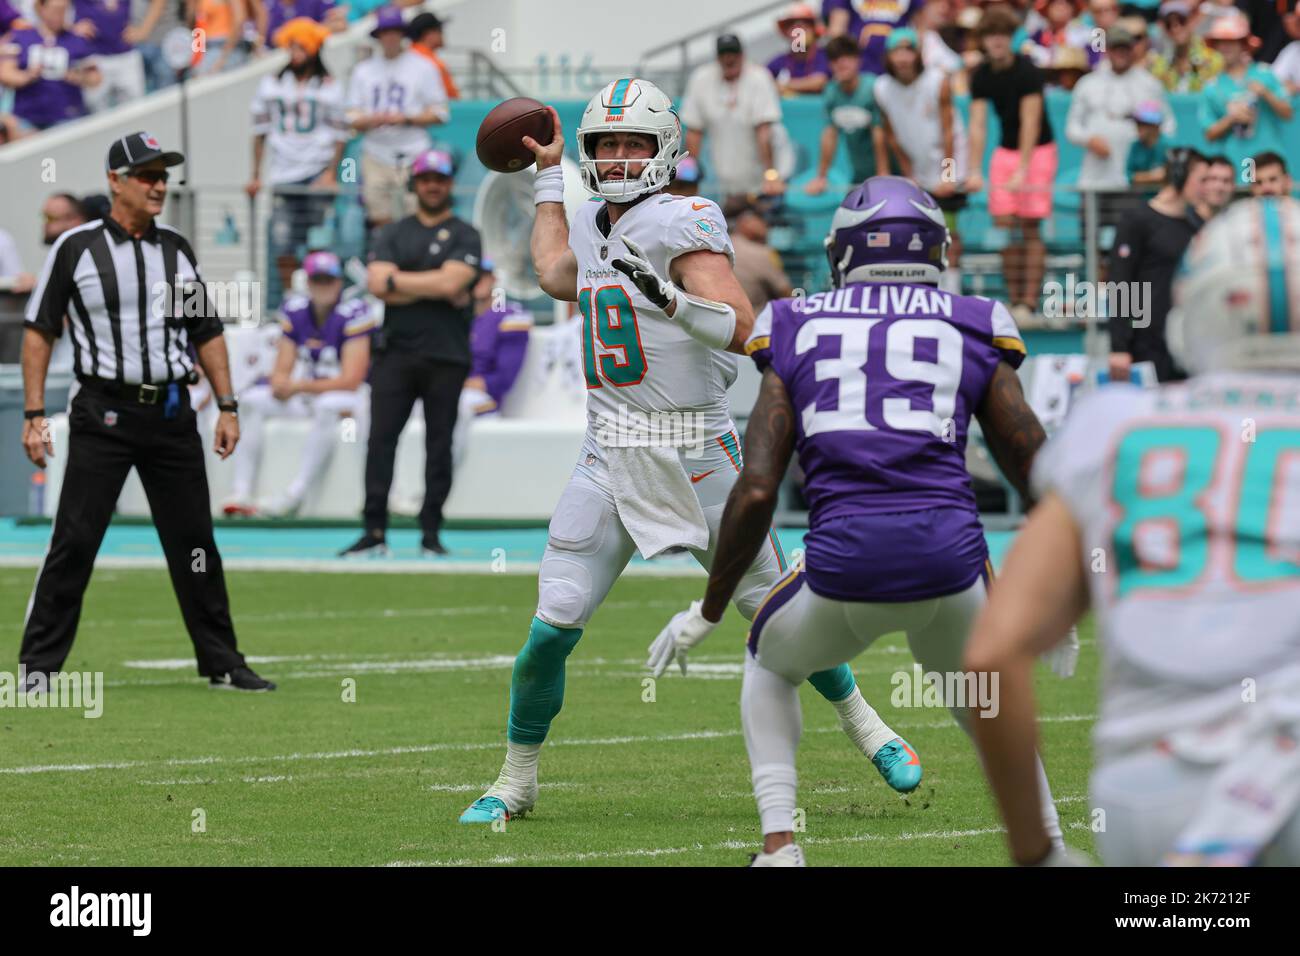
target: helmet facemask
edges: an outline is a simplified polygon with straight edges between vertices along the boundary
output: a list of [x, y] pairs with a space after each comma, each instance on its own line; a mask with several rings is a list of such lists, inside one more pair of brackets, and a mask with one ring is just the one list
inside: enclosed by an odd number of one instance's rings
[[[646, 136], [657, 144], [657, 150], [652, 156], [642, 159], [619, 159], [599, 160], [594, 157], [595, 140], [608, 131], [594, 132], [579, 136], [579, 163], [583, 187], [610, 202], [624, 203], [662, 188], [670, 182], [680, 151], [680, 135], [675, 137], [665, 136], [664, 131], [647, 128], [633, 127], [612, 131]], [[600, 179], [598, 170], [622, 163], [624, 168], [624, 178], [620, 180]], [[640, 175], [634, 178], [630, 176], [628, 167], [633, 164], [642, 164]]]

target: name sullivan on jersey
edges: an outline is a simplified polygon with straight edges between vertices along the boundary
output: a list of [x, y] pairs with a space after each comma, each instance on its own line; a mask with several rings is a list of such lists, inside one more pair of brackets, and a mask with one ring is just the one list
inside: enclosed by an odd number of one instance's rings
[[864, 284], [828, 291], [815, 293], [807, 297], [799, 311], [806, 312], [824, 311], [866, 315], [892, 315], [905, 314], [941, 315], [952, 318], [952, 300], [949, 294], [933, 289], [915, 286], [869, 285]]

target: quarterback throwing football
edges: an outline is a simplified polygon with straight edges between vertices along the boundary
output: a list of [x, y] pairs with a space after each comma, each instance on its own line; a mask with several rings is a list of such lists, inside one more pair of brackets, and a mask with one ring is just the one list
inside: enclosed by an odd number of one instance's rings
[[[707, 569], [713, 564], [722, 509], [741, 468], [740, 446], [725, 393], [737, 374], [736, 359], [753, 329], [753, 312], [732, 270], [732, 248], [720, 210], [712, 201], [664, 192], [683, 153], [682, 127], [668, 96], [645, 80], [624, 78], [608, 85], [587, 104], [576, 137], [583, 186], [593, 195], [570, 225], [565, 216], [561, 162], [564, 145], [558, 114], [551, 110], [555, 133], [549, 145], [523, 138], [537, 160], [532, 255], [542, 289], [555, 299], [577, 302], [583, 317], [583, 361], [588, 393], [588, 430], [574, 473], [555, 509], [540, 570], [538, 607], [513, 671], [506, 762], [496, 782], [460, 816], [464, 823], [484, 823], [521, 814], [536, 803], [539, 750], [563, 702], [565, 663], [591, 617], [637, 550], [646, 558], [685, 548]], [[846, 733], [896, 790], [907, 792], [919, 785], [922, 767], [913, 749], [884, 724], [862, 697], [848, 665], [813, 673], [808, 680], [834, 705]], [[779, 544], [769, 529], [765, 546], [741, 573], [734, 604], [747, 619], [786, 568]], [[668, 629], [652, 650], [651, 667], [658, 677], [675, 658], [685, 672], [675, 633]]]

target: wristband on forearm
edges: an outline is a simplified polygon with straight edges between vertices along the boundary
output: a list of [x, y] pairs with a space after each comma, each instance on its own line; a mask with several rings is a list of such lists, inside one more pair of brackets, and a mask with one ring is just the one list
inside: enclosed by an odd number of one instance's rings
[[711, 348], [726, 349], [731, 345], [735, 333], [736, 317], [734, 309], [725, 303], [698, 298], [678, 290], [676, 297], [676, 306], [671, 319], [693, 337]]
[[564, 184], [562, 168], [558, 165], [539, 170], [536, 174], [534, 182], [534, 198], [535, 204], [550, 202], [563, 203], [564, 199]]
[[24, 419], [29, 421], [34, 419], [46, 417], [46, 411], [42, 406], [41, 408], [30, 409], [24, 410]]

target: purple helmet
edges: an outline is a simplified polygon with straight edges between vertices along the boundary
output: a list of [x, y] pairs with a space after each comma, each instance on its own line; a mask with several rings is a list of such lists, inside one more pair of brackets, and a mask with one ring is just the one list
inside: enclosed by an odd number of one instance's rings
[[838, 287], [845, 283], [870, 281], [935, 283], [947, 265], [947, 254], [950, 238], [943, 212], [934, 198], [910, 179], [894, 176], [875, 176], [868, 179], [848, 194], [835, 213], [825, 243], [833, 284]]

